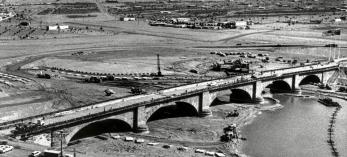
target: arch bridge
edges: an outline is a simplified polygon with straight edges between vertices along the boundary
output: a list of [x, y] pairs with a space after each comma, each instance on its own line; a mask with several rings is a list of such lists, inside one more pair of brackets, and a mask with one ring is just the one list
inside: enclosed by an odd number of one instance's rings
[[[265, 88], [269, 88], [275, 92], [296, 92], [300, 91], [300, 85], [305, 84], [319, 82], [326, 83], [338, 68], [337, 63], [330, 63], [323, 65], [319, 64], [315, 65], [296, 67], [266, 71], [256, 78], [251, 75], [246, 75], [197, 83], [163, 90], [156, 93], [134, 96], [122, 99], [118, 99], [73, 109], [62, 112], [56, 112], [28, 118], [23, 121], [39, 119], [44, 117], [46, 125], [42, 127], [17, 135], [20, 136], [29, 136], [44, 133], [51, 133], [52, 146], [57, 146], [59, 137], [58, 131], [63, 130], [65, 139], [63, 143], [67, 144], [76, 139], [88, 136], [86, 133], [93, 133], [97, 134], [99, 130], [110, 131], [132, 131], [141, 133], [148, 131], [147, 122], [158, 119], [177, 115], [182, 116], [196, 116], [205, 117], [211, 115], [210, 106], [216, 99], [218, 95], [222, 95], [229, 94], [230, 100], [234, 101], [243, 102], [258, 103], [262, 101], [262, 92]], [[24, 120], [23, 119], [5, 123], [10, 126], [16, 122]], [[166, 113], [167, 109], [173, 110], [177, 114]], [[5, 124], [0, 124], [1, 128]]]

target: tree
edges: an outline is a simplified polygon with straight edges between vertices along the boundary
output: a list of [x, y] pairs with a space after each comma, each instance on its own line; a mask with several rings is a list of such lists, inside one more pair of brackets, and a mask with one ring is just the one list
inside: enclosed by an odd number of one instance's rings
[[338, 91], [341, 92], [345, 92], [346, 90], [346, 88], [344, 87], [339, 87]]
[[298, 61], [297, 60], [293, 60], [292, 63], [293, 65], [297, 64]]

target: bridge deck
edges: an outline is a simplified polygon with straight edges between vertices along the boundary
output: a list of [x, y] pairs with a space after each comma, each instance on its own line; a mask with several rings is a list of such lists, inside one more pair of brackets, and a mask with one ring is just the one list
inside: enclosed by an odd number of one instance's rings
[[[209, 81], [177, 87], [163, 90], [156, 93], [147, 94], [134, 96], [122, 99], [114, 100], [83, 107], [61, 112], [57, 112], [53, 114], [49, 115], [45, 115], [45, 122], [46, 126], [38, 130], [31, 132], [41, 132], [45, 130], [49, 130], [57, 127], [91, 119], [99, 118], [106, 115], [113, 114], [127, 110], [131, 110], [137, 107], [142, 106], [153, 103], [157, 103], [165, 101], [168, 101], [186, 96], [200, 93], [204, 91], [210, 91], [217, 90], [225, 88], [231, 88], [237, 86], [254, 83], [256, 81], [260, 81], [268, 79], [273, 79], [277, 77], [283, 77], [295, 74], [324, 71], [326, 70], [338, 68], [338, 65], [335, 63], [330, 63], [326, 64], [322, 64], [300, 67], [294, 67], [290, 69], [280, 69], [275, 71], [270, 71], [262, 73], [257, 79], [253, 79], [251, 74], [242, 76], [238, 76], [230, 78], [220, 79]], [[41, 116], [36, 116], [34, 117], [25, 119], [31, 121]], [[12, 123], [10, 122], [0, 124], [0, 126], [4, 126]], [[18, 123], [18, 121], [13, 121], [13, 123]]]

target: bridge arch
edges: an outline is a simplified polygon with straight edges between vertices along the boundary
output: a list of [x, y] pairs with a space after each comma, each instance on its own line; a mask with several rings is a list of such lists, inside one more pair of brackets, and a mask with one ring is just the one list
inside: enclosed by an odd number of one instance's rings
[[241, 103], [246, 102], [252, 102], [252, 94], [247, 91], [243, 89], [237, 88], [233, 89], [231, 89], [230, 100], [230, 102], [237, 102]]
[[321, 79], [316, 75], [310, 75], [303, 77], [304, 78], [300, 81], [299, 85], [311, 84], [312, 83], [317, 83], [321, 82]]
[[112, 118], [108, 118], [106, 119], [100, 120], [82, 125], [75, 127], [65, 138], [66, 144], [68, 144], [72, 141], [98, 135], [105, 133], [116, 132], [125, 132], [132, 131], [132, 127], [131, 124], [123, 120], [119, 119]]
[[270, 92], [275, 93], [281, 93], [290, 92], [292, 89], [290, 84], [284, 80], [278, 80], [274, 81], [266, 86], [265, 87], [265, 88], [269, 88], [270, 90]]
[[211, 102], [209, 106], [211, 107], [212, 106], [216, 106], [222, 104], [226, 102], [229, 102], [231, 92], [232, 91], [228, 89], [226, 90], [215, 92], [215, 93], [213, 97], [211, 97]]
[[146, 122], [148, 122], [161, 119], [177, 117], [189, 117], [198, 116], [198, 109], [191, 103], [183, 101], [178, 101], [178, 102], [167, 104], [155, 106], [149, 108], [149, 112], [145, 113], [147, 114]]

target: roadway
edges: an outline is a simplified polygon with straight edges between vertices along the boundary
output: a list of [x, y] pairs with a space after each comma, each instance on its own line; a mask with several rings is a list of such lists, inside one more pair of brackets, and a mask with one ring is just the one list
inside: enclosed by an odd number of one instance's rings
[[[264, 72], [261, 74], [257, 74], [257, 80], [252, 79], [252, 75], [250, 74], [228, 78], [214, 80], [193, 84], [181, 86], [163, 90], [153, 93], [146, 94], [128, 97], [126, 98], [108, 101], [95, 104], [88, 106], [82, 107], [60, 112], [56, 112], [53, 114], [43, 116], [45, 120], [45, 125], [61, 124], [67, 121], [69, 121], [83, 117], [87, 117], [91, 115], [96, 115], [105, 113], [117, 109], [130, 107], [136, 104], [147, 102], [153, 102], [157, 100], [168, 99], [176, 97], [180, 97], [182, 95], [196, 91], [199, 91], [211, 88], [211, 87], [216, 88], [227, 85], [245, 82], [261, 80], [261, 79], [271, 77], [279, 77], [284, 74], [296, 73], [320, 69], [330, 68], [338, 65], [334, 62], [328, 63], [311, 65], [289, 68], [279, 69], [271, 71]], [[39, 115], [33, 118], [29, 118], [25, 121], [30, 121], [34, 122], [39, 119], [44, 119]], [[7, 123], [10, 124], [11, 122]]]

